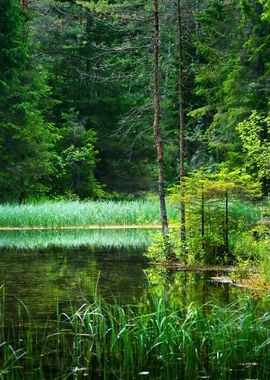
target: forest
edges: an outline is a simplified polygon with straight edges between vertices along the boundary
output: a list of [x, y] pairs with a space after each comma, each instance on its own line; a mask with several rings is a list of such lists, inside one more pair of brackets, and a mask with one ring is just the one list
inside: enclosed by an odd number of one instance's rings
[[2, 258], [0, 272], [0, 379], [80, 379], [87, 376], [97, 379], [170, 379], [174, 378], [245, 379], [249, 378], [268, 379], [270, 375], [269, 345], [270, 231], [270, 0], [0, 0], [0, 253]]
[[[0, 185], [2, 202], [23, 202], [44, 197], [79, 199], [99, 198], [123, 194], [136, 195], [156, 189], [156, 154], [152, 130], [154, 110], [153, 91], [153, 48], [154, 42], [152, 1], [53, 1], [47, 0], [23, 1], [1, 1], [1, 162]], [[233, 178], [259, 182], [263, 196], [268, 194], [269, 186], [269, 1], [181, 1], [180, 32], [178, 22], [177, 1], [161, 0], [159, 12], [159, 62], [160, 135], [164, 148], [165, 181], [167, 189], [179, 182], [179, 104], [181, 99], [184, 128], [184, 166], [187, 177], [199, 171], [206, 177], [211, 174], [230, 173]], [[179, 101], [179, 71], [181, 67], [182, 94]]]

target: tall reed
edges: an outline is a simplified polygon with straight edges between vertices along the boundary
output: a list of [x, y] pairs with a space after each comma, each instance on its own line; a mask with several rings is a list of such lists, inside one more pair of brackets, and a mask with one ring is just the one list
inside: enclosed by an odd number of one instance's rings
[[209, 303], [200, 307], [191, 304], [186, 307], [179, 305], [168, 305], [167, 301], [153, 297], [139, 307], [121, 306], [116, 303], [111, 305], [97, 298], [91, 304], [83, 304], [79, 309], [64, 313], [59, 313], [54, 326], [50, 331], [47, 324], [42, 332], [32, 323], [23, 331], [20, 324], [20, 339], [18, 339], [16, 330], [10, 332], [4, 339], [0, 346], [2, 360], [0, 370], [0, 379], [80, 379], [86, 377], [101, 379], [134, 379], [143, 376], [150, 379], [182, 379], [207, 378], [224, 379], [269, 378], [270, 372], [269, 337], [270, 317], [269, 313], [259, 314], [250, 298], [224, 307]]
[[[139, 200], [130, 202], [120, 201], [86, 201], [88, 202], [73, 201], [47, 202], [35, 204], [26, 204], [22, 205], [4, 204], [0, 205], [0, 227], [52, 227], [54, 228], [68, 226], [76, 226], [87, 227], [93, 225], [100, 226], [109, 225], [139, 225], [160, 224], [159, 207], [157, 202]], [[174, 221], [179, 219], [179, 213], [177, 208], [172, 206], [168, 208], [169, 220]]]

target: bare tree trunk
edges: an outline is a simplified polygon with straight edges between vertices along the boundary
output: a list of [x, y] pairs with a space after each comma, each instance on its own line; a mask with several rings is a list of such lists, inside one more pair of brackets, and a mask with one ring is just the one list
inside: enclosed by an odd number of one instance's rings
[[93, 17], [89, 10], [86, 10], [86, 40], [87, 56], [85, 71], [86, 69], [86, 74], [88, 77], [88, 79], [90, 82], [91, 68], [89, 52], [91, 51], [91, 33], [93, 30]]
[[158, 188], [160, 203], [160, 212], [162, 224], [162, 229], [163, 237], [167, 240], [168, 234], [168, 224], [166, 207], [165, 196], [164, 175], [164, 171], [163, 148], [159, 129], [160, 117], [160, 106], [159, 83], [159, 13], [158, 0], [154, 0], [154, 66], [153, 79], [154, 101], [154, 116], [153, 127], [154, 139], [157, 151], [158, 173]]
[[228, 256], [229, 252], [229, 197], [228, 192], [226, 189], [225, 198], [225, 245], [226, 253]]
[[28, 6], [32, 1], [30, 0], [21, 0], [21, 4], [22, 8], [27, 8]]
[[204, 187], [202, 183], [201, 192], [202, 192], [201, 195], [201, 232], [202, 244], [202, 248], [205, 249], [205, 202], [204, 191]]
[[180, 170], [180, 175], [181, 197], [180, 205], [181, 219], [181, 241], [185, 243], [186, 237], [186, 216], [185, 203], [183, 199], [184, 193], [184, 177], [185, 173], [184, 166], [185, 153], [184, 146], [184, 106], [183, 83], [183, 42], [182, 23], [182, 19], [181, 0], [177, 0], [178, 26], [178, 34], [179, 38], [178, 47], [178, 86], [179, 108], [179, 148]]

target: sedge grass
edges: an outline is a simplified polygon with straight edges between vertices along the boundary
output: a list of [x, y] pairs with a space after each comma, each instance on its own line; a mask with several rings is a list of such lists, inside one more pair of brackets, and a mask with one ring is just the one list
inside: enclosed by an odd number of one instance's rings
[[[88, 202], [72, 201], [48, 202], [33, 204], [16, 205], [12, 204], [4, 204], [0, 205], [0, 227], [43, 227], [56, 228], [68, 226], [77, 227], [87, 227], [92, 225], [96, 226], [133, 225], [160, 225], [159, 206], [157, 202], [139, 200], [130, 202], [120, 201], [116, 202], [112, 201], [86, 201]], [[179, 220], [179, 213], [177, 207], [169, 206], [168, 211], [170, 221]]]
[[[268, 379], [270, 366], [269, 346], [270, 342], [269, 335], [270, 319], [269, 313], [258, 314], [253, 301], [249, 299], [244, 299], [236, 303], [223, 307], [209, 303], [200, 307], [191, 304], [186, 307], [180, 304], [169, 305], [162, 299], [152, 297], [141, 307], [121, 306], [117, 304], [108, 304], [97, 297], [92, 303], [83, 305], [79, 308], [58, 315], [54, 329], [41, 333], [32, 322], [25, 331], [20, 330], [20, 340], [11, 334], [0, 343], [1, 357], [5, 359], [0, 366], [0, 379], [77, 379], [86, 377], [108, 379], [136, 379], [144, 375], [151, 379], [192, 379], [197, 378], [240, 379], [253, 378]], [[19, 334], [13, 329], [14, 334]]]
[[262, 214], [261, 207], [262, 205], [254, 203], [247, 201], [232, 201], [234, 202], [230, 202], [229, 209], [230, 218], [230, 222], [233, 228], [234, 222], [238, 222], [239, 223], [240, 220], [242, 225], [245, 229], [250, 229], [254, 227], [254, 226], [258, 220], [260, 220]]

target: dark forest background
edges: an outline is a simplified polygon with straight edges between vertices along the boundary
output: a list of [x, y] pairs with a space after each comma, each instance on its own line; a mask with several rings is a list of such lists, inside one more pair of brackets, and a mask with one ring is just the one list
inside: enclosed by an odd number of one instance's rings
[[[22, 201], [44, 197], [77, 199], [115, 197], [127, 194], [139, 195], [156, 189], [156, 159], [152, 128], [153, 119], [153, 6], [151, 1], [123, 0], [108, 1], [0, 0], [0, 201]], [[181, 5], [183, 29], [183, 57], [185, 128], [185, 172], [188, 177], [197, 172], [211, 175], [223, 172], [260, 182], [263, 195], [269, 192], [270, 122], [269, 110], [270, 62], [270, 0], [183, 0]], [[177, 1], [160, 0], [160, 63], [161, 131], [165, 155], [166, 188], [179, 182], [178, 58]]]

